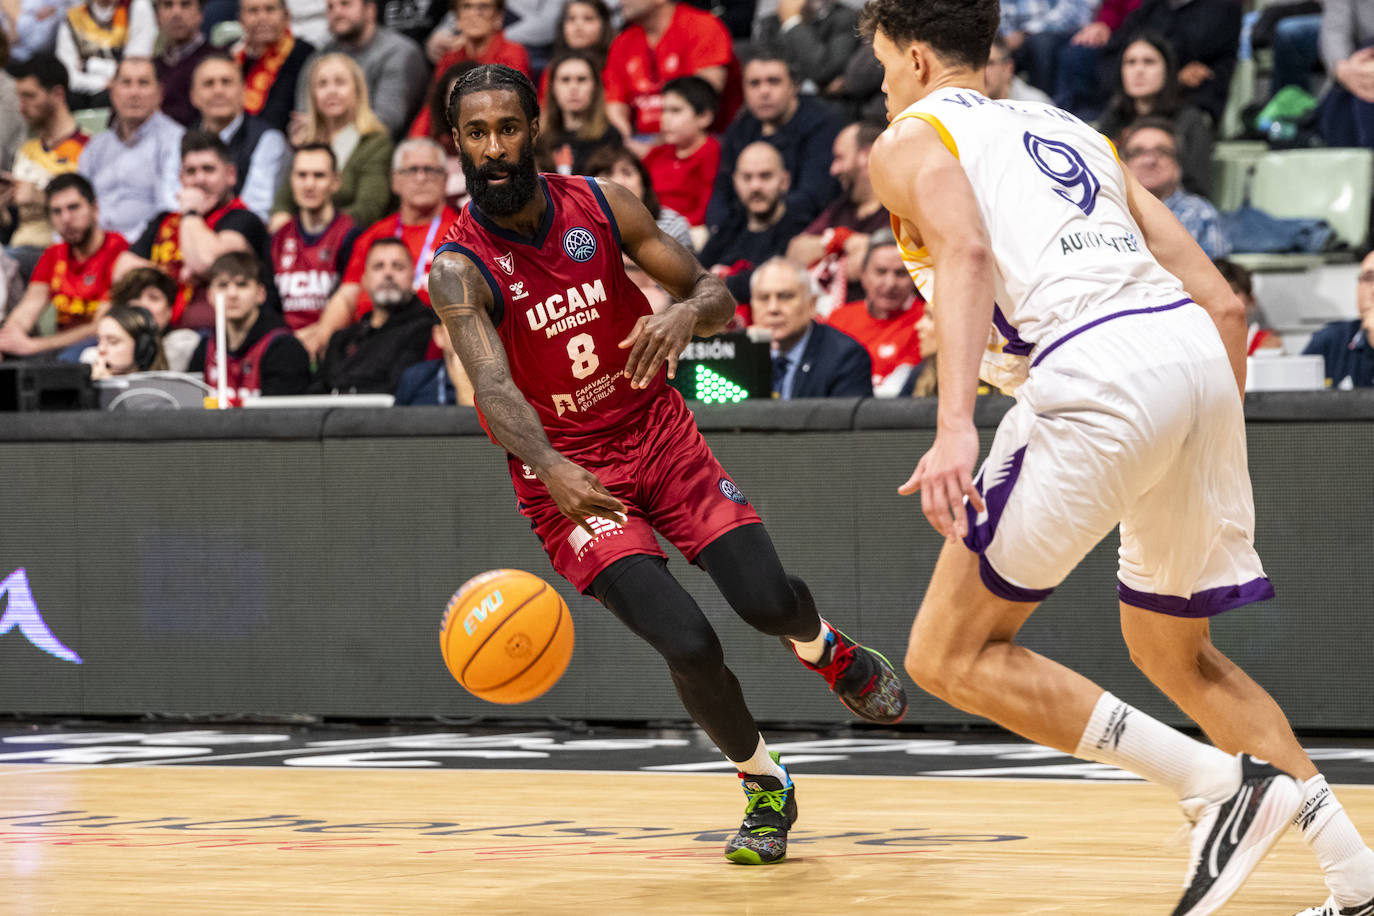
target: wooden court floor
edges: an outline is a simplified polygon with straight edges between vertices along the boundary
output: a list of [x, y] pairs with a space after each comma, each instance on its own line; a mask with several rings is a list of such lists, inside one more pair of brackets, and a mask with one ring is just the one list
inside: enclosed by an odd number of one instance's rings
[[[1186, 845], [1169, 845], [1181, 819], [1164, 791], [1142, 784], [798, 776], [800, 812], [788, 863], [764, 869], [728, 865], [719, 850], [743, 810], [737, 783], [726, 775], [445, 770], [294, 770], [290, 768], [0, 765], [0, 913], [9, 914], [657, 914], [1059, 914], [1121, 916], [1170, 913], [1185, 866]], [[1223, 913], [1239, 916], [1290, 916], [1326, 897], [1313, 862], [1299, 838], [1290, 832]], [[1374, 787], [1346, 787], [1340, 795], [1366, 835], [1374, 832]]]

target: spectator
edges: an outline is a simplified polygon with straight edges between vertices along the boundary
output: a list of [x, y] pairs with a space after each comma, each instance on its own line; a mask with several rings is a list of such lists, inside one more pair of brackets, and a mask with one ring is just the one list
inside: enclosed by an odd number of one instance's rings
[[787, 246], [787, 258], [795, 263], [808, 266], [822, 293], [818, 298], [818, 308], [824, 317], [837, 305], [857, 298], [861, 293], [858, 283], [870, 236], [879, 231], [890, 232], [890, 217], [877, 198], [869, 177], [869, 153], [885, 125], [875, 122], [863, 122], [846, 126], [835, 138], [830, 173], [838, 182], [842, 192]]
[[285, 134], [306, 62], [315, 50], [312, 44], [293, 35], [285, 0], [240, 0], [239, 19], [244, 35], [231, 49], [231, 54], [240, 68], [245, 85], [244, 108], [247, 114], [259, 117], [271, 127]]
[[214, 52], [214, 48], [207, 42], [202, 32], [203, 16], [203, 0], [155, 0], [155, 10], [162, 48], [154, 60], [158, 81], [162, 89], [162, 111], [184, 127], [190, 127], [199, 116], [189, 99], [192, 76], [196, 67], [204, 57]]
[[1325, 361], [1325, 372], [1328, 386], [1341, 390], [1374, 386], [1374, 251], [1363, 258], [1358, 276], [1357, 297], [1356, 303], [1359, 317], [1352, 321], [1337, 321], [1328, 324], [1312, 336], [1303, 351], [1305, 355], [1322, 355]]
[[314, 356], [322, 353], [333, 334], [365, 316], [373, 305], [363, 284], [367, 252], [377, 238], [400, 238], [410, 252], [412, 266], [411, 289], [428, 305], [428, 272], [435, 253], [458, 214], [446, 205], [444, 193], [446, 172], [443, 149], [431, 140], [417, 138], [404, 141], [396, 149], [392, 162], [392, 187], [400, 199], [400, 210], [369, 227], [356, 241], [340, 287], [331, 298], [314, 331], [301, 330], [302, 341]]
[[1184, 191], [1177, 144], [1171, 122], [1165, 119], [1148, 116], [1137, 121], [1123, 133], [1121, 156], [1127, 166], [1144, 187], [1162, 201], [1189, 232], [1211, 259], [1228, 256], [1231, 247], [1221, 228], [1218, 214], [1214, 206], [1204, 198]]
[[474, 389], [454, 348], [444, 322], [434, 322], [431, 340], [441, 353], [441, 357], [414, 364], [402, 373], [395, 392], [395, 406], [422, 406], [455, 404], [470, 406], [474, 405]]
[[[926, 301], [923, 314], [916, 327], [921, 349], [921, 361], [915, 372], [911, 395], [918, 398], [935, 397], [938, 393], [938, 370], [937, 363], [938, 343], [935, 320], [935, 308], [933, 303]], [[986, 393], [980, 384], [979, 394]]]
[[771, 332], [773, 396], [784, 400], [815, 397], [873, 397], [871, 360], [863, 346], [842, 332], [815, 321], [812, 292], [809, 278], [805, 271], [783, 258], [772, 258], [761, 264], [752, 276], [750, 302], [754, 325]]
[[[454, 85], [461, 76], [479, 65], [470, 61], [452, 65], [443, 73], [439, 84], [432, 91], [430, 103], [417, 119], [410, 132], [410, 137], [426, 137], [440, 145], [445, 150], [447, 174], [445, 194], [447, 203], [456, 210], [460, 210], [466, 203], [469, 197], [459, 155], [448, 120], [447, 101]], [[548, 125], [547, 119], [541, 119], [541, 124]], [[418, 129], [427, 126], [427, 130]]]
[[[528, 76], [533, 75], [526, 49], [520, 45], [506, 39], [501, 28], [506, 8], [504, 0], [453, 0], [456, 16], [457, 31], [440, 29], [435, 34], [435, 40], [426, 48], [436, 63], [436, 74], [441, 73], [453, 64], [470, 60], [480, 64], [503, 64], [513, 68]], [[436, 58], [432, 53], [440, 48], [443, 52]]]
[[885, 77], [884, 70], [874, 55], [871, 38], [865, 38], [856, 54], [848, 61], [843, 74], [826, 87], [825, 96], [832, 100], [846, 112], [845, 120], [849, 121], [885, 118], [886, 98], [882, 88]]
[[192, 81], [192, 102], [201, 116], [200, 127], [219, 136], [229, 150], [235, 166], [237, 178], [234, 192], [259, 219], [267, 221], [286, 154], [286, 143], [282, 133], [257, 116], [247, 114], [244, 107], [245, 89], [242, 73], [237, 63], [227, 56], [217, 54], [206, 57], [196, 69]]
[[20, 112], [17, 91], [13, 77], [5, 69], [9, 63], [9, 40], [0, 30], [0, 170], [7, 168], [12, 161], [15, 154], [26, 138], [25, 124]]
[[1320, 37], [1321, 58], [1334, 82], [1321, 101], [1320, 112], [1321, 135], [1328, 145], [1374, 147], [1374, 46], [1374, 5], [1354, 0], [1325, 0]]
[[719, 142], [707, 133], [715, 118], [716, 94], [709, 84], [697, 77], [680, 77], [664, 86], [661, 119], [661, 133], [664, 143], [651, 149], [645, 157], [644, 163], [660, 201], [683, 215], [692, 226], [703, 226], [713, 183], [719, 168], [721, 150]]
[[[161, 271], [151, 267], [137, 267], [127, 272], [112, 286], [109, 296], [112, 309], [121, 305], [142, 307], [152, 315], [161, 336], [161, 346], [169, 371], [186, 372], [192, 357], [202, 338], [198, 332], [187, 328], [175, 329], [171, 327], [172, 312], [178, 290], [176, 282]], [[79, 358], [84, 362], [89, 360], [84, 352]]]
[[1179, 153], [1185, 189], [1205, 197], [1210, 194], [1213, 132], [1209, 117], [1195, 106], [1182, 101], [1176, 66], [1168, 42], [1159, 35], [1144, 34], [1126, 47], [1122, 54], [1117, 76], [1117, 87], [1098, 126], [1103, 133], [1115, 139], [1120, 138], [1124, 129], [1141, 117], [1156, 116], [1171, 120], [1179, 143]]
[[[1231, 0], [1190, 0], [1180, 3], [1175, 0], [1144, 0], [1137, 9], [1129, 14], [1104, 47], [1101, 60], [1115, 66], [1125, 48], [1144, 33], [1162, 34], [1174, 51], [1174, 59], [1182, 62], [1178, 80], [1183, 87], [1183, 100], [1200, 108], [1210, 116], [1214, 125], [1221, 122], [1237, 57], [1241, 27], [1241, 4]], [[1104, 74], [1103, 85], [1113, 85], [1109, 74]]]
[[918, 325], [925, 312], [925, 303], [918, 293], [903, 263], [900, 250], [887, 229], [886, 238], [869, 246], [862, 264], [861, 279], [864, 299], [844, 305], [830, 314], [826, 323], [861, 343], [869, 354], [872, 364], [872, 384], [876, 396], [889, 397], [910, 392], [914, 383], [914, 374], [922, 359], [922, 343]]
[[95, 188], [97, 199], [103, 203], [101, 218], [103, 228], [137, 240], [155, 214], [174, 209], [180, 185], [180, 145], [185, 128], [159, 110], [162, 98], [153, 62], [146, 58], [127, 57], [121, 62], [109, 89], [114, 116], [110, 129], [94, 137], [80, 155], [79, 170]]
[[411, 287], [414, 266], [409, 250], [403, 241], [390, 236], [373, 239], [366, 252], [362, 285], [372, 304], [371, 310], [352, 325], [333, 334], [312, 388], [315, 393], [395, 393], [403, 372], [423, 359], [435, 321], [434, 312], [416, 296]]
[[1282, 352], [1282, 341], [1280, 335], [1272, 329], [1253, 295], [1252, 275], [1248, 269], [1238, 263], [1222, 258], [1214, 262], [1218, 270], [1227, 281], [1233, 292], [1245, 303], [1248, 332], [1246, 356], [1252, 356], [1262, 351]]
[[109, 4], [94, 0], [87, 0], [69, 8], [64, 21], [57, 31], [56, 56], [67, 69], [69, 78], [69, 103], [73, 109], [101, 108], [110, 105], [107, 89], [123, 56], [152, 57], [157, 33], [154, 14], [149, 0], [110, 0]]
[[[78, 174], [69, 173], [55, 177], [46, 188], [49, 218], [61, 241], [47, 249], [39, 260], [26, 291], [0, 328], [0, 352], [20, 357], [60, 349], [93, 337], [93, 321], [107, 307], [116, 259], [129, 247], [121, 235], [104, 232], [99, 223], [99, 211], [91, 184]], [[57, 313], [57, 333], [44, 337], [32, 336], [40, 315], [51, 302]]]
[[755, 31], [755, 41], [765, 44], [776, 44], [786, 56], [790, 69], [805, 76], [804, 91], [818, 93], [842, 75], [850, 58], [859, 52], [860, 43], [857, 15], [851, 8], [834, 0], [780, 0], [776, 12], [759, 19]]
[[[236, 250], [218, 256], [207, 271], [209, 291], [222, 299], [226, 322], [225, 374], [230, 406], [241, 406], [246, 399], [261, 396], [304, 394], [310, 382], [309, 358], [276, 309], [264, 308], [268, 290], [261, 281], [262, 266], [250, 251]], [[203, 373], [204, 381], [214, 389], [218, 383], [218, 356], [213, 336], [202, 341], [191, 360], [190, 371]]]
[[67, 75], [64, 66], [52, 56], [37, 56], [10, 69], [15, 81], [21, 115], [31, 135], [16, 154], [8, 175], [0, 175], [0, 185], [0, 232], [9, 236], [7, 252], [20, 263], [22, 276], [27, 280], [39, 257], [52, 242], [53, 230], [47, 219], [47, 207], [43, 192], [50, 180], [57, 175], [77, 170], [80, 153], [90, 139], [78, 126], [66, 102]]
[[714, 231], [739, 207], [733, 180], [737, 159], [744, 148], [762, 139], [778, 149], [791, 182], [787, 202], [788, 211], [804, 225], [816, 217], [841, 190], [830, 172], [833, 144], [842, 124], [824, 103], [812, 97], [800, 97], [797, 77], [777, 48], [760, 47], [748, 54], [744, 66], [744, 109], [730, 125], [722, 138], [721, 167], [716, 177], [705, 223]]
[[133, 254], [179, 281], [180, 289], [173, 307], [172, 325], [200, 330], [214, 327], [214, 312], [209, 299], [209, 279], [212, 266], [220, 256], [230, 252], [250, 253], [263, 274], [260, 279], [264, 288], [272, 283], [266, 230], [259, 219], [233, 193], [237, 173], [228, 149], [218, 136], [199, 130], [189, 130], [182, 139], [181, 189], [175, 210], [155, 217], [131, 250]]
[[541, 171], [556, 171], [562, 174], [585, 174], [590, 157], [603, 148], [617, 149], [623, 145], [623, 138], [607, 119], [603, 85], [590, 56], [582, 52], [567, 52], [552, 61], [547, 72], [551, 74], [552, 86], [550, 97], [542, 107], [540, 136], [536, 142], [536, 153]]
[[751, 276], [755, 267], [771, 258], [783, 255], [790, 241], [806, 225], [806, 221], [791, 212], [787, 197], [790, 180], [779, 151], [768, 142], [758, 141], [744, 148], [737, 159], [733, 178], [735, 190], [743, 204], [742, 212], [737, 211], [723, 227], [713, 233], [702, 249], [700, 261], [724, 279], [730, 291], [740, 303], [749, 301]]
[[728, 82], [736, 62], [729, 32], [715, 16], [674, 0], [622, 0], [621, 6], [627, 25], [611, 42], [604, 76], [610, 121], [625, 136], [637, 155], [641, 157], [654, 142], [635, 138], [659, 133], [662, 85], [680, 76], [694, 75], [705, 79], [722, 97], [721, 118], [732, 117], [737, 104], [731, 95], [738, 90]]
[[999, 35], [994, 38], [985, 72], [986, 96], [994, 100], [1031, 101], [1051, 104], [1050, 96], [1026, 82], [1016, 74], [1016, 66], [1004, 38]]
[[1105, 89], [1110, 83], [1104, 83], [1099, 76], [1103, 49], [1130, 13], [1139, 7], [1141, 0], [1102, 0], [1094, 20], [1083, 27], [1060, 49], [1056, 87], [1053, 92], [1055, 105], [1073, 111], [1085, 120], [1095, 120], [1100, 114], [1101, 108], [1107, 97]]
[[75, 4], [77, 0], [20, 0], [19, 11], [15, 18], [13, 42], [13, 59], [17, 62], [24, 62], [39, 56], [49, 56], [55, 53], [57, 29], [64, 22], [67, 9]]
[[690, 227], [685, 218], [675, 211], [662, 205], [658, 198], [647, 170], [640, 159], [627, 148], [603, 148], [588, 159], [587, 168], [590, 175], [600, 179], [613, 181], [630, 191], [643, 203], [662, 231], [689, 249], [695, 250]]
[[349, 57], [360, 67], [367, 93], [358, 93], [359, 100], [369, 100], [389, 136], [399, 136], [410, 123], [422, 101], [429, 74], [429, 67], [423, 53], [415, 43], [385, 26], [379, 26], [377, 0], [328, 0], [328, 20], [332, 39], [321, 48], [306, 66], [306, 72], [313, 76], [298, 88], [296, 112], [308, 112], [308, 98], [313, 87], [314, 63], [324, 55], [339, 54]]
[[[614, 33], [610, 9], [603, 0], [566, 0], [561, 10], [559, 26], [552, 47], [551, 60], [557, 60], [570, 51], [586, 52], [590, 57], [599, 76], [604, 69], [610, 44]], [[541, 110], [546, 103], [548, 96], [550, 66], [541, 73], [539, 88], [539, 98]]]
[[[349, 214], [358, 225], [367, 225], [379, 219], [390, 207], [391, 191], [385, 179], [385, 171], [394, 151], [387, 128], [373, 111], [361, 67], [347, 55], [332, 53], [315, 57], [309, 72], [306, 115], [293, 123], [291, 141], [297, 147], [323, 142], [333, 148], [340, 166], [340, 186], [332, 201], [336, 208]], [[274, 230], [285, 224], [294, 211], [288, 186], [278, 190], [269, 227]]]
[[[318, 322], [345, 272], [358, 231], [351, 217], [335, 208], [330, 200], [340, 181], [333, 150], [326, 144], [311, 144], [297, 150], [293, 157], [289, 183], [297, 215], [272, 235], [270, 247], [273, 271], [285, 321], [298, 334]], [[310, 331], [300, 335], [309, 340], [318, 332]]]
[[1001, 17], [999, 33], [1012, 55], [1017, 70], [1026, 72], [1032, 85], [1046, 93], [1054, 93], [1059, 54], [1062, 46], [1092, 19], [1094, 8], [1093, 0], [1001, 0]]
[[96, 354], [91, 363], [91, 378], [96, 380], [148, 371], [167, 371], [169, 366], [162, 348], [159, 329], [152, 314], [142, 306], [121, 304], [112, 306], [96, 324]]

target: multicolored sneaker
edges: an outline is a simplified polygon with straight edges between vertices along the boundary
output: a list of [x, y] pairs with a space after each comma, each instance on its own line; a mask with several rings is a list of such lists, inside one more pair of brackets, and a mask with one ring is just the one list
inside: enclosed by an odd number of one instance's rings
[[1185, 882], [1185, 891], [1172, 916], [1206, 916], [1216, 911], [1233, 896], [1260, 861], [1291, 823], [1302, 804], [1303, 791], [1293, 778], [1263, 761], [1242, 753], [1240, 786], [1235, 793], [1223, 801], [1204, 805], [1201, 799], [1184, 801], [1185, 812], [1192, 822], [1191, 867]]
[[[829, 633], [825, 653], [818, 664], [813, 664], [797, 656], [805, 667], [820, 674], [843, 704], [862, 719], [879, 724], [895, 724], [902, 720], [908, 710], [908, 701], [900, 679], [890, 662], [877, 651], [858, 643], [828, 623]], [[796, 654], [796, 649], [791, 640], [784, 637], [781, 641]]]
[[[750, 865], [770, 865], [782, 862], [786, 857], [788, 831], [798, 818], [798, 811], [793, 782], [784, 767], [785, 782], [771, 776], [739, 773], [747, 800], [744, 820], [737, 834], [728, 841], [725, 848], [725, 857], [735, 864]], [[781, 766], [778, 752], [770, 752], [773, 761]]]
[[1328, 899], [1323, 906], [1306, 909], [1296, 916], [1374, 916], [1374, 897], [1364, 903], [1348, 907], [1340, 907], [1333, 897]]

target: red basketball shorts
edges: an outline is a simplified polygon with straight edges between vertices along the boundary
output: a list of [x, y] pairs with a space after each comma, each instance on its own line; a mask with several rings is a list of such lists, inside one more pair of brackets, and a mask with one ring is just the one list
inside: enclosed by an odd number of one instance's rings
[[584, 593], [598, 574], [620, 558], [637, 554], [665, 556], [653, 533], [655, 529], [691, 562], [712, 541], [734, 528], [760, 522], [760, 518], [709, 449], [681, 395], [669, 387], [651, 405], [639, 421], [616, 438], [602, 438], [591, 444], [559, 447], [565, 456], [597, 476], [603, 485], [627, 506], [627, 523], [596, 517], [588, 520], [596, 535], [590, 534], [561, 513], [543, 485], [519, 459], [510, 455], [509, 464], [520, 513], [529, 519], [556, 571]]

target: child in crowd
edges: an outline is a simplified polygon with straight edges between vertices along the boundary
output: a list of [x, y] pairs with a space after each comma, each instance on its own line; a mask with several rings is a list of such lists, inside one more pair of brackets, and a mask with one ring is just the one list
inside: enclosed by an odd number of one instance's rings
[[683, 215], [693, 227], [703, 225], [709, 200], [720, 162], [721, 150], [719, 142], [707, 133], [716, 116], [718, 97], [711, 85], [699, 77], [687, 76], [668, 81], [663, 90], [661, 133], [664, 143], [650, 149], [644, 160], [656, 192], [663, 205]]

